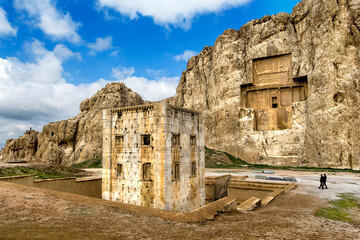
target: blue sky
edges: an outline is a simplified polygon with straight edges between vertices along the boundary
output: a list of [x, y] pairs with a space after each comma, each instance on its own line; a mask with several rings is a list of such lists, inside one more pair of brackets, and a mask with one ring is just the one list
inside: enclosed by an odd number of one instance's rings
[[290, 12], [300, 0], [144, 0], [0, 0], [0, 148], [5, 143], [6, 139], [19, 137], [27, 129], [32, 128], [41, 131], [45, 123], [64, 119], [77, 115], [80, 101], [90, 97], [110, 81], [122, 81], [146, 100], [159, 100], [174, 95], [182, 71], [186, 69], [186, 61], [193, 55], [197, 54], [206, 46], [212, 46], [219, 35], [229, 28], [238, 29], [248, 21], [281, 12]]

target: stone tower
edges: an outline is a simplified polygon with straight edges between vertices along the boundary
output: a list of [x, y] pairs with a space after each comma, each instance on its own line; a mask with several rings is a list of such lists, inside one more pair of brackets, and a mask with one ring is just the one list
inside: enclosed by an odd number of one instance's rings
[[103, 110], [103, 191], [102, 195], [103, 199], [137, 205], [181, 212], [191, 211], [205, 204], [205, 188], [204, 131], [202, 116], [199, 112], [177, 107], [162, 102], [147, 105]]

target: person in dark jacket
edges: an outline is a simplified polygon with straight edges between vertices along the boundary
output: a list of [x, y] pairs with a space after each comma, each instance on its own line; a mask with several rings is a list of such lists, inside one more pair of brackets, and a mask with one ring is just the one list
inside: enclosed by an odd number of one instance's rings
[[324, 186], [324, 178], [323, 174], [321, 174], [320, 181], [320, 186], [318, 187], [319, 189], [322, 188], [323, 190]]
[[326, 189], [328, 189], [327, 184], [326, 186], [327, 177], [325, 173], [324, 172], [323, 179], [323, 188], [325, 185]]

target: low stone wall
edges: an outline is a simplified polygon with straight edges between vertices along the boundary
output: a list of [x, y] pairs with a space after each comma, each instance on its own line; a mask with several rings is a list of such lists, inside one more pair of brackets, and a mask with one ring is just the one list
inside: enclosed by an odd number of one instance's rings
[[[200, 223], [209, 220], [213, 220], [216, 215], [223, 212], [236, 211], [236, 198], [226, 197], [207, 205], [186, 213], [182, 213], [140, 206], [96, 198], [86, 196], [76, 195], [72, 193], [63, 192], [46, 189], [42, 189], [38, 188], [35, 192], [39, 193], [39, 189], [42, 194], [49, 195], [68, 201], [73, 201], [80, 202], [84, 204], [87, 204], [111, 207], [116, 211], [122, 211], [125, 213], [135, 214], [140, 216], [157, 217], [173, 222], [186, 223], [192, 223], [196, 222]], [[7, 182], [6, 180], [1, 182], [0, 179], [0, 186], [4, 186], [8, 189], [17, 188], [15, 189], [27, 191], [29, 187], [24, 184], [16, 184], [12, 181]]]
[[28, 186], [34, 186], [34, 175], [22, 175], [20, 176], [16, 176], [4, 177], [0, 177], [0, 181], [10, 182], [13, 183], [20, 184]]
[[205, 180], [205, 196], [206, 204], [215, 201], [216, 194], [220, 191], [223, 186], [228, 178], [232, 176], [229, 174], [225, 175], [217, 176], [206, 177]]
[[23, 176], [18, 176], [4, 177], [0, 178], [0, 182], [1, 181], [9, 182], [29, 186], [42, 188], [52, 190], [71, 193], [97, 198], [101, 198], [102, 194], [102, 178], [90, 178], [82, 179], [70, 178], [50, 179], [34, 180], [34, 175], [25, 175]]
[[[272, 200], [278, 195], [288, 189], [289, 189], [290, 184], [292, 188], [297, 184], [282, 183], [250, 181], [243, 180], [248, 176], [239, 177], [231, 178], [227, 190], [227, 196], [231, 197], [236, 198], [238, 203], [240, 204], [244, 202], [253, 197], [261, 199], [262, 205], [266, 204]], [[225, 182], [224, 179], [227, 179], [229, 175], [220, 175], [222, 176], [207, 177], [205, 182], [206, 184], [206, 204], [213, 202], [217, 193], [221, 188]]]
[[[214, 197], [216, 193], [226, 181], [223, 179], [228, 179], [229, 175], [224, 175], [216, 177], [206, 177], [206, 192], [208, 204], [192, 211], [185, 213], [180, 213], [122, 203], [118, 202], [108, 201], [101, 199], [102, 187], [102, 178], [91, 178], [81, 179], [69, 178], [57, 179], [35, 180], [33, 175], [25, 175], [23, 176], [1, 177], [0, 181], [5, 182], [18, 184], [46, 189], [53, 194], [63, 198], [67, 198], [72, 199], [71, 194], [83, 195], [83, 199], [84, 203], [89, 202], [96, 202], [102, 205], [116, 207], [136, 214], [159, 217], [170, 221], [187, 223], [194, 222], [203, 222], [209, 220], [213, 220], [216, 215], [222, 212], [235, 211], [233, 210], [244, 211], [249, 211], [260, 205], [264, 206], [280, 194], [286, 192], [297, 186], [295, 183], [275, 183], [265, 182], [245, 181], [241, 180], [247, 176], [239, 177], [230, 180], [228, 187], [228, 196], [215, 201], [211, 201]], [[238, 202], [245, 202], [238, 206]]]
[[239, 204], [247, 200], [252, 197], [256, 197], [257, 198], [262, 199], [269, 195], [272, 191], [263, 190], [259, 189], [250, 189], [234, 187], [229, 187], [228, 190], [228, 196], [236, 197]]
[[[70, 193], [97, 198], [102, 198], [102, 178], [86, 178], [80, 179], [72, 178], [50, 179], [34, 180], [34, 175], [24, 175], [22, 176], [1, 177], [0, 181], [15, 183], [28, 186]], [[238, 204], [240, 204], [253, 197], [261, 200], [261, 205], [265, 206], [277, 196], [283, 192], [287, 192], [292, 188], [296, 187], [296, 183], [279, 183], [269, 182], [243, 181], [248, 176], [244, 176], [240, 177], [232, 177], [228, 184], [227, 195], [232, 198], [236, 199]], [[206, 205], [214, 202], [216, 194], [218, 193], [223, 186], [230, 175], [206, 177], [205, 181], [206, 187]]]
[[241, 203], [247, 200], [252, 197], [255, 197], [260, 199], [263, 200], [273, 193], [280, 189], [281, 191], [289, 185], [288, 183], [277, 183], [267, 182], [245, 181], [241, 181], [231, 180], [229, 185], [228, 188], [228, 196], [234, 197], [238, 199], [238, 203]]
[[98, 198], [102, 197], [102, 178], [81, 179], [71, 178], [67, 178], [65, 179], [56, 179], [36, 180], [33, 185], [36, 187], [64, 192], [73, 193], [86, 196]]

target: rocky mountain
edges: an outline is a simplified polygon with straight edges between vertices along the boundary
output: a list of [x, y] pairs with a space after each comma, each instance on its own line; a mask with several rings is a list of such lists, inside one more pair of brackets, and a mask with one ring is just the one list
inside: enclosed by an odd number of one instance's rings
[[[183, 73], [175, 96], [166, 100], [173, 104], [205, 112], [206, 139], [206, 147], [227, 152], [250, 163], [278, 165], [327, 167], [360, 169], [360, 135], [359, 130], [360, 70], [360, 0], [304, 0], [295, 6], [291, 14], [281, 13], [251, 21], [238, 30], [230, 29], [225, 31], [216, 41], [213, 47], [205, 47], [199, 54], [188, 61], [187, 68]], [[0, 161], [17, 160], [45, 160], [59, 162], [66, 164], [82, 161], [97, 156], [101, 156], [101, 110], [105, 107], [118, 107], [145, 103], [140, 96], [128, 89], [121, 82], [108, 85], [92, 97], [81, 103], [80, 112], [75, 118], [46, 125], [41, 133], [30, 130], [17, 140], [9, 139], [0, 153]]]
[[173, 104], [205, 112], [207, 133], [205, 140], [207, 147], [227, 152], [248, 162], [275, 165], [310, 166], [348, 168], [360, 169], [360, 135], [359, 131], [360, 63], [360, 0], [304, 0], [294, 7], [292, 14], [282, 13], [251, 21], [238, 30], [230, 29], [225, 31], [216, 41], [213, 47], [205, 47], [199, 54], [188, 61], [187, 68], [183, 73], [175, 96], [168, 100]]
[[68, 165], [75, 162], [81, 162], [102, 155], [102, 108], [122, 107], [143, 104], [145, 103], [137, 93], [133, 92], [122, 83], [117, 82], [108, 84], [89, 99], [84, 100], [80, 105], [80, 112], [76, 117], [66, 120], [50, 123], [44, 126], [42, 132], [38, 132], [33, 130], [26, 131], [25, 134], [17, 139], [9, 139], [0, 153], [0, 161], [33, 161], [37, 160], [54, 162]]

